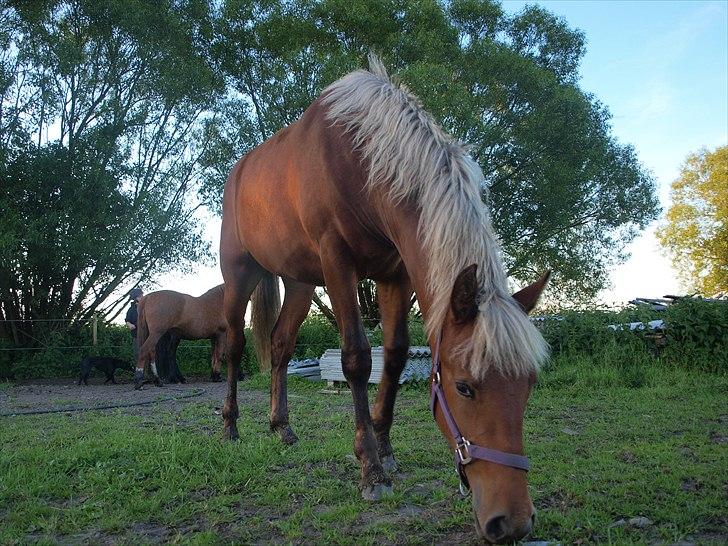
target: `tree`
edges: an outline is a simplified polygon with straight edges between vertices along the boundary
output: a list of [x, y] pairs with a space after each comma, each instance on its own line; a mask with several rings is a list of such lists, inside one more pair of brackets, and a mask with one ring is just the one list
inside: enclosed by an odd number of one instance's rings
[[688, 157], [683, 165], [680, 176], [672, 183], [671, 190], [672, 204], [667, 213], [666, 224], [656, 233], [660, 242], [670, 255], [686, 288], [707, 295], [728, 292], [728, 146], [722, 146], [711, 152], [705, 149]]
[[215, 203], [234, 159], [298, 117], [325, 86], [350, 70], [364, 66], [367, 52], [378, 51], [387, 66], [415, 92], [448, 132], [471, 145], [471, 153], [483, 169], [487, 183], [483, 193], [503, 245], [508, 274], [520, 281], [531, 281], [542, 269], [553, 268], [555, 288], [565, 297], [592, 297], [606, 284], [609, 267], [625, 259], [625, 247], [659, 212], [653, 179], [640, 164], [632, 147], [618, 143], [611, 134], [608, 111], [596, 98], [578, 88], [578, 66], [584, 50], [584, 36], [542, 8], [531, 6], [511, 18], [494, 1], [466, 0], [439, 2], [432, 0], [307, 0], [257, 2], [226, 0], [219, 28], [216, 56], [229, 82], [226, 111], [217, 125], [208, 127], [208, 139], [218, 143], [209, 156], [207, 198]]
[[208, 1], [194, 0], [161, 3], [148, 0], [50, 0], [0, 8], [0, 38], [4, 43], [0, 83], [0, 206], [3, 211], [3, 231], [0, 237], [0, 319], [20, 320], [4, 333], [18, 344], [33, 339], [33, 319], [68, 317], [79, 322], [97, 312], [108, 319], [116, 315], [127, 299], [118, 289], [147, 281], [152, 274], [187, 267], [210, 254], [202, 239], [196, 213], [201, 204], [193, 191], [198, 186], [205, 141], [198, 138], [205, 118], [211, 117], [223, 86], [209, 59], [213, 15]]

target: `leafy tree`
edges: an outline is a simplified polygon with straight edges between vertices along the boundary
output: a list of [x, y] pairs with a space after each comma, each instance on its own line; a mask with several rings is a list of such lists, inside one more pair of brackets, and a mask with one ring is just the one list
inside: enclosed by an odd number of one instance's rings
[[208, 1], [159, 2], [148, 0], [48, 0], [41, 2], [20, 2], [0, 7], [0, 39], [4, 44], [0, 82], [0, 206], [3, 211], [3, 231], [0, 237], [0, 319], [14, 320], [4, 334], [21, 343], [33, 338], [33, 319], [68, 317], [80, 321], [97, 312], [109, 318], [118, 313], [125, 302], [125, 294], [118, 296], [120, 288], [146, 281], [154, 273], [187, 267], [210, 254], [201, 237], [195, 210], [201, 205], [192, 191], [197, 187], [206, 143], [198, 136], [205, 118], [210, 116], [223, 86], [209, 59], [213, 14]]
[[478, 0], [293, 0], [289, 2], [225, 0], [215, 53], [229, 83], [225, 114], [215, 126], [207, 126], [207, 137], [216, 144], [207, 158], [210, 177], [205, 196], [213, 203], [219, 202], [219, 192], [234, 159], [298, 117], [325, 86], [348, 71], [363, 66], [369, 50], [379, 52], [388, 67], [410, 87], [449, 132], [472, 146], [471, 153], [483, 169], [487, 183], [484, 193], [503, 244], [508, 273], [517, 280], [530, 281], [544, 268], [554, 269], [554, 285], [563, 297], [592, 297], [606, 284], [609, 267], [625, 259], [624, 247], [659, 213], [652, 177], [641, 166], [632, 147], [618, 143], [611, 134], [609, 111], [593, 96], [578, 87], [578, 67], [585, 50], [583, 35], [544, 9], [532, 6], [513, 16], [506, 15], [497, 2]]
[[658, 232], [658, 238], [671, 256], [675, 267], [679, 272], [686, 287], [706, 295], [728, 292], [728, 146], [722, 146], [711, 152], [707, 150], [688, 156], [682, 168], [680, 176], [672, 184], [672, 204], [667, 213], [667, 223]]

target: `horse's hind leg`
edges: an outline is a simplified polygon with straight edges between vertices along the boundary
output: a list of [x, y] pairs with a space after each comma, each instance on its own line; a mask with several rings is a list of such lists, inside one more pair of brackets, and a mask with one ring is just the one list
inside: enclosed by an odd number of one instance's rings
[[393, 420], [393, 411], [399, 384], [399, 379], [407, 360], [409, 341], [407, 327], [407, 315], [409, 311], [412, 289], [409, 281], [404, 274], [402, 279], [396, 282], [377, 282], [377, 290], [384, 341], [384, 367], [373, 411], [373, 425], [378, 444], [378, 452], [384, 468], [389, 472], [396, 471], [396, 463], [390, 441], [390, 431]]
[[281, 311], [272, 333], [272, 363], [270, 392], [271, 398], [270, 427], [271, 431], [277, 432], [284, 444], [293, 444], [298, 440], [290, 426], [287, 399], [287, 365], [294, 351], [297, 333], [310, 308], [313, 292], [315, 287], [286, 279], [285, 283], [285, 296]]
[[237, 384], [241, 361], [245, 345], [244, 328], [244, 317], [248, 301], [263, 273], [262, 269], [249, 254], [242, 253], [234, 256], [229, 256], [221, 250], [221, 267], [225, 284], [223, 307], [227, 323], [227, 331], [226, 336], [227, 376], [228, 388], [223, 410], [224, 429], [223, 438], [234, 440], [238, 438], [237, 421], [239, 414], [237, 400]]
[[321, 256], [324, 276], [341, 335], [342, 359], [342, 369], [351, 390], [354, 402], [356, 435], [355, 433], [354, 452], [361, 464], [361, 494], [367, 500], [378, 500], [384, 495], [391, 492], [391, 481], [380, 461], [368, 403], [367, 385], [371, 370], [371, 349], [363, 327], [356, 293], [357, 277], [352, 261], [347, 255], [347, 248], [335, 241], [332, 245], [325, 245]]

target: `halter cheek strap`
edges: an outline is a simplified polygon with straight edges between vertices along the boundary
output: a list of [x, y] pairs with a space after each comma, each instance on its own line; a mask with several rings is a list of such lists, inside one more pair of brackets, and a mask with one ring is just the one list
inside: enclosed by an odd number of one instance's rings
[[456, 423], [447, 403], [441, 381], [441, 374], [440, 351], [441, 335], [437, 340], [433, 361], [432, 384], [431, 390], [430, 409], [435, 417], [436, 404], [439, 406], [448, 428], [454, 439], [456, 446], [454, 451], [456, 468], [461, 481], [460, 490], [465, 494], [470, 487], [464, 471], [464, 466], [470, 463], [474, 458], [526, 471], [529, 471], [530, 464], [527, 457], [480, 446], [473, 444], [462, 435]]

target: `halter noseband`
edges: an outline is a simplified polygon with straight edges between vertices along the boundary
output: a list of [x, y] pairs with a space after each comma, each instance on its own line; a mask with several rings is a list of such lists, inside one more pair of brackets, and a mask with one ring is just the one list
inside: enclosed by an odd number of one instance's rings
[[441, 381], [441, 371], [440, 354], [441, 334], [437, 340], [433, 361], [432, 384], [431, 391], [430, 408], [435, 418], [436, 402], [438, 404], [456, 444], [455, 453], [455, 462], [457, 471], [460, 478], [460, 487], [461, 493], [466, 494], [470, 487], [463, 467], [474, 459], [478, 459], [526, 471], [529, 471], [530, 464], [527, 457], [480, 446], [473, 444], [461, 434], [447, 403]]

